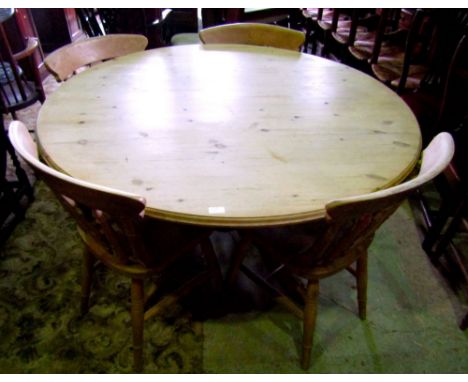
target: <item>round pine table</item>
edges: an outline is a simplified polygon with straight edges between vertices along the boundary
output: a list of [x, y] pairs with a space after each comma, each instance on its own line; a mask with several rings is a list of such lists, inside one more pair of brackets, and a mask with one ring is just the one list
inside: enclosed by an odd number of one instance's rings
[[347, 66], [308, 54], [272, 48], [238, 45], [185, 45], [151, 50], [122, 57], [95, 66], [71, 78], [46, 100], [39, 114], [37, 132], [41, 154], [50, 165], [76, 178], [141, 195], [147, 199], [146, 214], [153, 217], [192, 224], [225, 227], [252, 227], [290, 224], [323, 218], [325, 203], [334, 199], [371, 192], [397, 184], [410, 174], [420, 156], [421, 138], [416, 119], [403, 101], [392, 91], [373, 78]]

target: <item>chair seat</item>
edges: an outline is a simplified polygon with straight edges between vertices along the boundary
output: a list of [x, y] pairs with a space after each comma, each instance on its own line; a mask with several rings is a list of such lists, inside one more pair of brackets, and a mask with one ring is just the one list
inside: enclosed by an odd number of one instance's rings
[[[400, 60], [392, 58], [387, 61], [385, 57], [382, 57], [377, 64], [372, 64], [372, 70], [376, 77], [383, 82], [388, 84], [395, 88], [399, 86], [401, 75], [403, 68], [403, 56]], [[410, 65], [408, 74], [405, 85], [405, 89], [416, 89], [420, 86], [421, 81], [428, 72], [428, 67], [424, 65]]]
[[[348, 25], [345, 26], [343, 22], [342, 24], [338, 26], [336, 31], [332, 33], [332, 35], [337, 42], [341, 44], [347, 44], [349, 39], [350, 29], [351, 25], [347, 26]], [[356, 35], [357, 37], [362, 35], [366, 35], [368, 32], [367, 28], [366, 28], [362, 26], [358, 26], [357, 28]]]
[[264, 246], [268, 246], [275, 251], [265, 251], [269, 253], [275, 253], [282, 257], [273, 259], [276, 263], [287, 264], [293, 267], [295, 271], [299, 268], [299, 275], [302, 275], [300, 271], [301, 267], [300, 264], [314, 262], [315, 259], [308, 253], [305, 257], [304, 255], [308, 250], [312, 248], [326, 228], [326, 223], [323, 221], [309, 223], [285, 227], [273, 228], [256, 229], [253, 235], [257, 242], [261, 242]]
[[194, 246], [194, 244], [205, 238], [209, 237], [211, 230], [200, 228], [194, 226], [169, 222], [149, 218], [145, 220], [143, 232], [143, 238], [148, 247], [157, 260], [157, 265], [166, 264], [174, 260], [188, 249]]
[[295, 226], [276, 228], [268, 228], [256, 230], [255, 235], [265, 240], [268, 240], [272, 247], [277, 248], [278, 252], [285, 253], [284, 249], [287, 249], [286, 254], [291, 255], [301, 253], [304, 249], [309, 248], [316, 242], [317, 230], [313, 230], [312, 226], [300, 225], [302, 226]]
[[[306, 18], [311, 19], [315, 21], [317, 21], [319, 13], [319, 8], [304, 8], [302, 11], [303, 16]], [[323, 9], [322, 18], [325, 21], [329, 19], [330, 23], [333, 16], [333, 9], [329, 8], [325, 9]]]
[[[330, 30], [332, 27], [332, 23], [335, 10], [331, 8], [328, 8], [323, 10], [322, 19], [318, 20], [318, 24], [321, 29], [326, 30]], [[338, 22], [337, 27], [349, 27], [351, 23], [348, 16], [344, 14], [340, 14], [338, 18]]]
[[302, 14], [304, 18], [309, 19], [316, 21], [318, 16], [318, 8], [306, 8], [302, 9]]
[[[375, 31], [364, 33], [358, 31], [355, 38], [354, 45], [349, 47], [350, 53], [357, 59], [361, 61], [366, 61], [371, 59], [373, 52], [378, 31]], [[380, 50], [380, 55], [383, 57], [387, 56], [388, 57], [395, 56], [399, 50], [403, 57], [403, 52], [395, 45], [393, 40], [402, 39], [405, 34], [403, 32], [399, 32], [392, 35], [395, 37], [389, 38], [381, 43]]]
[[352, 56], [356, 59], [360, 61], [367, 61], [372, 55], [373, 50], [374, 46], [374, 41], [373, 37], [368, 39], [356, 39], [353, 46], [350, 46], [348, 49]]
[[172, 36], [170, 43], [172, 45], [183, 45], [200, 44], [201, 42], [198, 33], [179, 33]]
[[[2, 69], [0, 72], [0, 84], [6, 84], [10, 82], [15, 81], [15, 79], [12, 68], [10, 63], [5, 61], [0, 61], [0, 66]], [[16, 67], [18, 75], [22, 76], [23, 72], [20, 66], [18, 64]]]
[[[345, 28], [349, 29], [351, 25], [351, 20], [348, 19], [341, 15], [340, 16], [338, 23], [337, 28]], [[333, 29], [332, 28], [332, 21], [327, 19], [323, 19], [319, 21], [318, 22], [319, 27], [325, 31]]]

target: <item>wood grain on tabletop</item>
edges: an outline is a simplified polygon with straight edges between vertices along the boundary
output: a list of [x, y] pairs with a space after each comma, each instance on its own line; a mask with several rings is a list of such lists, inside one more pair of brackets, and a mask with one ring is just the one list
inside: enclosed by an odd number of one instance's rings
[[233, 45], [192, 45], [156, 49], [119, 58], [96, 66], [70, 79], [48, 98], [41, 110], [38, 121], [38, 137], [43, 155], [50, 164], [75, 177], [144, 196], [147, 200], [147, 214], [183, 222], [231, 226], [249, 226], [288, 223], [323, 217], [326, 202], [333, 199], [370, 192], [399, 183], [409, 174], [419, 158], [421, 139], [417, 123], [412, 113], [398, 96], [374, 79], [349, 67], [311, 55], [273, 48]]

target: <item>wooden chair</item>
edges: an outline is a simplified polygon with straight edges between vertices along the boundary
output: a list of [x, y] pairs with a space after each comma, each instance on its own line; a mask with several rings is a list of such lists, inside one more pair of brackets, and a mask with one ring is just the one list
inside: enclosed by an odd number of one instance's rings
[[201, 41], [205, 44], [243, 44], [252, 45], [273, 47], [292, 50], [299, 51], [305, 40], [305, 36], [303, 32], [298, 31], [274, 25], [255, 23], [235, 23], [229, 24], [221, 25], [204, 29], [199, 32]]
[[302, 15], [304, 22], [305, 31], [305, 35], [304, 52], [306, 52], [310, 44], [311, 46], [311, 53], [315, 55], [317, 52], [318, 43], [320, 42], [323, 48], [325, 41], [325, 37], [324, 30], [319, 26], [319, 22], [324, 23], [322, 22], [331, 23], [333, 15], [333, 9], [329, 8], [326, 9], [322, 8], [302, 8]]
[[342, 12], [340, 9], [337, 9], [333, 17], [334, 19], [333, 25], [337, 27], [331, 30], [331, 38], [332, 52], [334, 52], [336, 57], [345, 62], [347, 61], [348, 51], [348, 47], [354, 45], [355, 40], [367, 39], [369, 35], [373, 35], [371, 31], [376, 29], [379, 19], [379, 15], [377, 15], [373, 9], [354, 9], [350, 11], [351, 22], [340, 25], [339, 26], [337, 21]]
[[[377, 229], [400, 205], [409, 194], [441, 173], [450, 162], [454, 152], [454, 144], [451, 135], [447, 133], [440, 133], [423, 153], [422, 164], [418, 176], [400, 185], [369, 194], [330, 201], [325, 205], [326, 217], [321, 221], [311, 224], [259, 230], [250, 233], [246, 232], [239, 246], [242, 250], [238, 251], [227, 279], [232, 281], [240, 268], [255, 281], [260, 281], [262, 285], [269, 286], [279, 295], [279, 301], [282, 302], [303, 320], [303, 344], [302, 367], [306, 370], [309, 366], [316, 318], [319, 287], [319, 281], [340, 271], [346, 269], [356, 276], [359, 312], [360, 319], [366, 319], [367, 267], [367, 251]], [[307, 280], [306, 287], [301, 283], [292, 288], [304, 301], [304, 310], [285, 293], [273, 285], [270, 281], [255, 274], [242, 264], [249, 243], [253, 243], [276, 270], [269, 276], [298, 276]], [[349, 267], [356, 262], [355, 268]]]
[[395, 41], [403, 41], [406, 39], [407, 31], [398, 27], [398, 20], [401, 10], [397, 9], [383, 8], [378, 16], [378, 22], [374, 25], [367, 25], [367, 30], [362, 33], [356, 33], [355, 37], [350, 39], [348, 49], [351, 60], [350, 63], [357, 68], [367, 72], [371, 72], [370, 66], [372, 58], [378, 58], [380, 50], [385, 51], [388, 45]]
[[[39, 101], [43, 103], [45, 99], [45, 95], [37, 66], [33, 59], [33, 55], [38, 51], [39, 43], [37, 39], [33, 37], [27, 37], [23, 49], [17, 52], [12, 52], [8, 38], [3, 26], [0, 22], [0, 112], [5, 113], [11, 113], [13, 119], [16, 119], [16, 112]], [[30, 72], [29, 77], [20, 65], [22, 65]]]
[[[82, 272], [82, 297], [81, 308], [83, 313], [87, 312], [93, 267], [96, 259], [100, 260], [106, 267], [131, 278], [131, 316], [133, 336], [134, 371], [141, 371], [143, 367], [143, 335], [144, 321], [159, 313], [197, 286], [208, 281], [213, 282], [218, 289], [221, 284], [221, 276], [209, 237], [211, 231], [172, 223], [148, 219], [144, 217], [145, 200], [140, 196], [100, 186], [70, 177], [47, 166], [38, 160], [36, 146], [24, 125], [18, 121], [13, 121], [9, 128], [9, 136], [13, 145], [18, 153], [38, 174], [54, 192], [64, 207], [77, 222], [79, 232], [88, 250], [84, 254]], [[174, 292], [163, 295], [155, 306], [145, 308], [154, 293], [166, 278], [171, 277], [180, 268], [185, 272], [190, 271], [187, 281], [179, 286]], [[197, 246], [201, 246], [205, 264], [192, 262], [190, 257]], [[155, 281], [158, 287], [149, 288], [145, 294], [144, 282], [148, 280]], [[176, 261], [184, 261], [180, 265]]]
[[333, 40], [332, 33], [338, 29], [345, 28], [349, 28], [351, 24], [350, 10], [346, 9], [339, 9], [336, 8], [332, 9], [319, 9], [319, 13], [317, 17], [317, 31], [318, 29], [317, 37], [322, 43], [321, 56], [326, 57], [331, 53]]
[[[468, 113], [465, 96], [468, 91], [468, 38], [465, 23], [464, 28], [465, 32], [459, 40], [451, 59], [446, 78], [444, 82], [443, 91], [439, 102], [430, 105], [435, 111], [433, 118], [437, 123], [421, 127], [426, 136], [437, 132], [443, 129], [452, 132], [455, 141], [456, 151], [454, 158], [441, 175], [435, 179], [436, 188], [440, 195], [441, 203], [436, 211], [431, 210], [423, 192], [420, 195], [421, 206], [424, 213], [427, 230], [422, 245], [432, 261], [437, 265], [441, 265], [440, 261], [442, 256], [453, 255], [458, 257], [460, 248], [453, 244], [453, 240], [456, 234], [467, 230], [466, 218], [467, 214], [468, 186], [468, 168], [467, 164], [468, 158]], [[468, 270], [462, 261], [456, 261], [457, 267], [461, 267], [461, 274], [466, 275]], [[466, 329], [468, 321], [468, 315], [460, 325], [462, 329]], [[468, 14], [465, 10], [465, 22], [468, 23]]]
[[94, 37], [71, 43], [56, 50], [46, 57], [44, 62], [47, 69], [55, 78], [59, 82], [67, 80], [70, 77], [80, 68], [103, 61], [132, 53], [144, 50], [148, 43], [147, 38], [141, 35], [123, 34], [113, 34], [104, 36]]
[[[19, 222], [24, 218], [26, 210], [29, 205], [33, 200], [33, 191], [29, 179], [20, 162], [11, 144], [4, 126], [3, 114], [0, 112], [0, 208], [0, 246], [4, 243]], [[11, 171], [7, 171], [8, 166]]]
[[468, 44], [467, 40], [468, 22], [468, 10], [444, 9], [437, 13], [438, 34], [437, 43], [430, 70], [416, 91], [402, 95], [403, 100], [408, 104], [418, 120], [423, 138], [423, 145], [427, 145], [437, 133], [444, 130], [449, 131], [457, 126], [463, 118], [466, 111], [467, 76], [466, 72]]
[[411, 26], [404, 40], [397, 35], [384, 47], [378, 45], [374, 46], [373, 55], [371, 58], [371, 68], [375, 77], [401, 94], [405, 91], [417, 89], [422, 81], [429, 71], [431, 50], [435, 45], [431, 43], [435, 40], [433, 33], [434, 30], [430, 12], [425, 10], [418, 9], [414, 14]]

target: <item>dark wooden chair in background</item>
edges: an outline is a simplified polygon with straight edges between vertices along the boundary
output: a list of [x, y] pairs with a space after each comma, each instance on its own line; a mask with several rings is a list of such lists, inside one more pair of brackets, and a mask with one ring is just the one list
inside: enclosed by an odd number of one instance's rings
[[64, 81], [73, 75], [78, 69], [113, 58], [140, 51], [142, 51], [146, 48], [148, 41], [146, 37], [141, 35], [121, 34], [111, 34], [113, 35], [99, 36], [77, 41], [62, 47], [56, 50], [46, 57], [45, 62], [45, 66], [58, 82]]
[[419, 9], [414, 12], [409, 30], [406, 34], [398, 33], [386, 36], [385, 45], [382, 37], [377, 40], [370, 60], [372, 72], [375, 77], [400, 93], [417, 89], [430, 69], [432, 54], [437, 40], [434, 34], [436, 30], [433, 17], [433, 12]]
[[[254, 232], [245, 232], [228, 276], [231, 284], [240, 269], [254, 281], [258, 282], [280, 296], [279, 300], [303, 321], [303, 343], [302, 366], [306, 370], [309, 366], [316, 319], [319, 288], [319, 281], [345, 269], [349, 270], [357, 278], [357, 286], [359, 313], [361, 319], [366, 319], [367, 281], [367, 252], [376, 231], [399, 206], [409, 194], [441, 173], [451, 161], [454, 151], [454, 144], [451, 135], [447, 133], [440, 133], [423, 153], [420, 171], [418, 176], [400, 185], [373, 193], [332, 201], [326, 204], [326, 216], [323, 221], [284, 228], [274, 228], [258, 230]], [[268, 280], [262, 278], [242, 264], [250, 242], [255, 245], [273, 267]], [[270, 279], [281, 274], [288, 274], [298, 278], [298, 283], [292, 288], [295, 295], [302, 297], [304, 308], [298, 305], [288, 294], [273, 286]], [[305, 287], [299, 278], [307, 280]], [[356, 263], [355, 267], [351, 268], [352, 263]]]
[[359, 18], [359, 15], [354, 15], [352, 21], [358, 25], [358, 27], [353, 27], [349, 34], [347, 46], [348, 52], [347, 58], [345, 62], [354, 67], [367, 73], [371, 73], [371, 61], [372, 57], [378, 57], [377, 51], [381, 49], [382, 45], [384, 49], [391, 39], [399, 35], [406, 33], [404, 29], [400, 28], [399, 21], [401, 9], [396, 9], [384, 8], [374, 11], [376, 12], [364, 18]]
[[0, 9], [0, 111], [3, 113], [10, 113], [15, 120], [16, 118], [16, 111], [20, 110], [33, 104], [38, 101], [44, 102], [45, 96], [40, 76], [36, 66], [32, 61], [32, 56], [38, 48], [38, 39], [31, 37], [26, 38], [23, 49], [17, 52], [12, 52], [11, 46], [4, 28], [3, 22], [14, 14], [12, 9]]
[[34, 200], [33, 189], [29, 179], [25, 171], [20, 163], [8, 136], [4, 126], [3, 114], [0, 113], [0, 208], [0, 244], [4, 243], [18, 223], [24, 218], [27, 207]]
[[[427, 229], [423, 242], [423, 247], [431, 259], [436, 265], [440, 265], [441, 257], [449, 258], [454, 256], [453, 267], [462, 276], [453, 278], [464, 279], [464, 283], [468, 283], [468, 270], [453, 240], [457, 234], [468, 230], [468, 224], [466, 223], [468, 190], [468, 101], [468, 12], [465, 11], [461, 26], [465, 32], [459, 40], [452, 54], [447, 55], [451, 58], [448, 66], [447, 73], [439, 78], [441, 91], [424, 94], [417, 99], [417, 94], [412, 98], [406, 98], [407, 103], [414, 109], [420, 123], [424, 139], [429, 140], [431, 136], [443, 130], [451, 132], [455, 139], [456, 151], [455, 157], [443, 173], [435, 179], [436, 189], [440, 195], [440, 206], [435, 210], [431, 209], [427, 199], [422, 191], [420, 195], [420, 199]], [[460, 325], [462, 329], [466, 329], [468, 325], [468, 314]], [[451, 25], [450, 31], [455, 33], [458, 29]], [[450, 48], [450, 40], [446, 40], [444, 46]]]
[[[82, 272], [82, 314], [87, 312], [94, 265], [96, 259], [109, 268], [129, 278], [131, 282], [131, 317], [133, 336], [134, 369], [138, 372], [143, 370], [143, 337], [144, 321], [156, 315], [198, 286], [210, 282], [218, 291], [221, 285], [221, 275], [215, 254], [210, 241], [211, 230], [150, 219], [144, 216], [145, 200], [140, 196], [119, 191], [81, 181], [54, 170], [39, 161], [36, 146], [24, 125], [17, 120], [10, 124], [9, 135], [12, 143], [18, 153], [35, 171], [52, 190], [64, 207], [76, 221], [78, 230], [88, 250], [84, 252]], [[155, 305], [153, 298], [162, 291], [169, 282], [173, 290], [161, 295]], [[144, 282], [153, 282], [145, 294]]]
[[17, 117], [16, 112], [33, 104], [38, 101], [43, 102], [45, 97], [37, 67], [32, 61], [32, 55], [38, 50], [38, 40], [31, 37], [26, 38], [23, 49], [13, 53], [4, 24], [14, 16], [14, 8], [0, 8], [0, 136], [0, 243], [4, 242], [9, 236], [15, 227], [24, 217], [27, 207], [33, 200], [33, 191], [30, 180], [18, 159], [6, 132], [3, 115], [10, 114], [15, 120]]
[[347, 10], [347, 14], [352, 21], [339, 25], [338, 21], [342, 11], [341, 9], [335, 9], [333, 17], [329, 50], [340, 62], [348, 62], [348, 47], [353, 46], [356, 39], [360, 39], [367, 38], [377, 26], [379, 19], [379, 15], [376, 14], [376, 9], [370, 9], [361, 8], [357, 9]]
[[320, 22], [325, 22], [330, 23], [333, 15], [333, 8], [302, 8], [302, 16], [305, 33], [305, 37], [304, 52], [308, 52], [309, 45], [311, 48], [311, 53], [315, 55], [317, 51], [319, 41], [323, 48], [325, 40], [323, 29], [320, 28], [318, 24], [320, 20]]
[[319, 9], [319, 13], [317, 17], [317, 38], [321, 43], [322, 47], [321, 52], [321, 57], [327, 57], [331, 53], [333, 41], [332, 33], [340, 28], [349, 28], [351, 24], [351, 9], [336, 9]]

